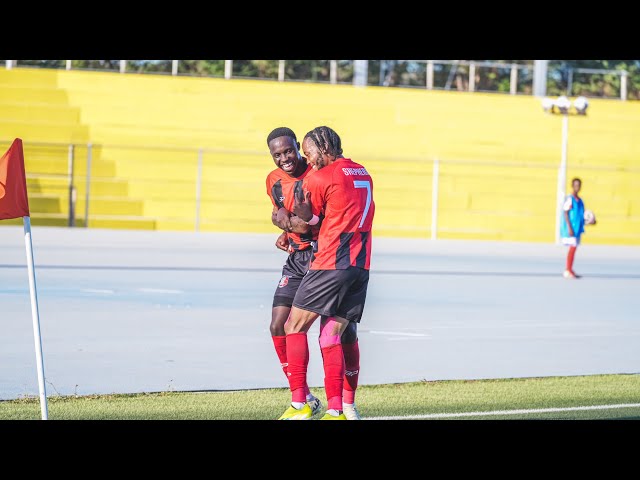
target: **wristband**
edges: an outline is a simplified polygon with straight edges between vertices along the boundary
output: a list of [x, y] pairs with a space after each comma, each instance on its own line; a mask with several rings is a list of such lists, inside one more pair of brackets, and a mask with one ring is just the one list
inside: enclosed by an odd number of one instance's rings
[[317, 215], [313, 215], [312, 220], [311, 218], [308, 222], [304, 222], [307, 223], [309, 225], [315, 225], [319, 222], [319, 218]]

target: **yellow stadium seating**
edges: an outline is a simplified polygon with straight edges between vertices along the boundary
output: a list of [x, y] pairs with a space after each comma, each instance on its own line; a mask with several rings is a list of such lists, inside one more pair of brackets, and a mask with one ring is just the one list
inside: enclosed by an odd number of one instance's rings
[[[365, 165], [374, 177], [376, 214], [375, 235], [431, 237], [433, 161], [439, 158], [438, 238], [550, 242], [554, 240], [558, 169], [561, 150], [561, 118], [544, 113], [537, 97], [481, 93], [468, 93], [268, 81], [17, 68], [0, 71], [0, 147], [5, 148], [15, 136], [24, 140], [30, 202], [34, 225], [66, 225], [69, 211], [68, 143], [76, 143], [74, 181], [77, 190], [76, 225], [84, 225], [87, 143], [93, 143], [88, 227], [193, 230], [213, 231], [274, 232], [265, 187], [265, 176], [273, 168], [265, 138], [274, 127], [289, 126], [301, 137], [316, 125], [329, 125], [341, 135], [345, 155]], [[586, 117], [570, 117], [567, 186], [574, 175], [582, 178], [585, 205], [596, 212], [599, 224], [589, 228], [585, 243], [640, 244], [640, 111], [640, 103], [593, 99]], [[199, 211], [195, 208], [200, 148], [202, 164]]]

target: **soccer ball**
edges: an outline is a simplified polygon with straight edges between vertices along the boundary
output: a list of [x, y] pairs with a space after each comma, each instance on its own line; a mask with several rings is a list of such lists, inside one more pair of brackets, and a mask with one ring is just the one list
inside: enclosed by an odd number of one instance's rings
[[584, 215], [585, 224], [594, 224], [595, 222], [595, 214], [590, 210], [585, 210]]

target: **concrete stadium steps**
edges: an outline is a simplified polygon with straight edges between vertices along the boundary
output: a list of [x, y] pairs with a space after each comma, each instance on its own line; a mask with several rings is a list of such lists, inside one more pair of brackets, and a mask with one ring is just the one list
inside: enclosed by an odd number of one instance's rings
[[596, 215], [597, 219], [608, 217], [608, 218], [621, 216], [626, 217], [640, 216], [640, 205], [637, 203], [634, 204], [629, 198], [621, 197], [605, 198], [599, 195], [597, 196], [593, 195], [591, 196], [585, 197], [585, 204], [586, 208], [592, 210]]
[[[136, 199], [117, 197], [110, 197], [91, 195], [89, 203], [90, 220], [93, 215], [128, 216], [142, 216], [144, 203], [141, 199]], [[81, 194], [76, 203], [76, 212], [85, 212], [85, 197]]]
[[[494, 160], [498, 157], [528, 160], [520, 152], [525, 154], [541, 144], [546, 147], [533, 155], [537, 159], [558, 156], [560, 141], [560, 119], [542, 114], [538, 100], [528, 97], [512, 97], [484, 94], [467, 95], [447, 92], [431, 92], [369, 88], [358, 91], [349, 86], [279, 84], [275, 82], [237, 81], [232, 82], [216, 79], [169, 78], [135, 79], [130, 75], [103, 74], [110, 76], [114, 82], [103, 81], [99, 88], [120, 91], [118, 98], [142, 107], [153, 104], [158, 112], [157, 102], [153, 97], [165, 92], [166, 104], [177, 102], [166, 112], [191, 110], [190, 115], [214, 110], [213, 122], [223, 116], [217, 112], [236, 112], [251, 103], [251, 124], [244, 116], [240, 127], [251, 145], [260, 146], [255, 132], [272, 128], [273, 112], [278, 106], [299, 103], [303, 96], [305, 104], [341, 112], [323, 119], [340, 123], [344, 121], [352, 136], [349, 148], [362, 154], [364, 145], [372, 139], [379, 143], [376, 133], [367, 138], [362, 133], [371, 132], [374, 118], [393, 137], [402, 136], [404, 130], [413, 145], [428, 140], [423, 146], [431, 146], [432, 153], [454, 157], [463, 156], [469, 159], [469, 144], [475, 157], [486, 156]], [[75, 72], [76, 93], [80, 102], [89, 102], [90, 89], [80, 90], [82, 82], [78, 76], [85, 72]], [[589, 123], [601, 132], [603, 126], [590, 118], [571, 121], [570, 131], [575, 126], [578, 132]], [[294, 115], [287, 118], [287, 124], [294, 123], [306, 131], [304, 117]], [[115, 124], [106, 117], [91, 120], [100, 123]], [[227, 124], [229, 130], [233, 129], [234, 120], [232, 116]], [[171, 115], [154, 115], [156, 119], [168, 119]], [[535, 137], [536, 143], [527, 138], [523, 142], [523, 135]], [[154, 126], [153, 120], [149, 123], [141, 117], [141, 123]], [[633, 122], [626, 122], [630, 131], [634, 131]], [[618, 129], [618, 138], [628, 132]], [[614, 101], [599, 101], [605, 104], [615, 105]], [[103, 116], [108, 110], [97, 108]], [[484, 118], [481, 123], [476, 120], [481, 114]], [[63, 81], [73, 83], [70, 78], [65, 77]], [[207, 109], [202, 108], [203, 104], [209, 104]], [[345, 104], [352, 108], [345, 111]], [[385, 145], [377, 145], [384, 150]]]
[[91, 131], [94, 142], [109, 145], [136, 145], [152, 147], [178, 147], [191, 149], [196, 148], [215, 148], [226, 149], [230, 151], [237, 150], [246, 150], [251, 148], [255, 150], [257, 146], [266, 147], [265, 141], [266, 135], [262, 132], [255, 132], [253, 139], [249, 138], [247, 132], [233, 132], [227, 131], [219, 132], [203, 129], [181, 129], [163, 128], [151, 126], [139, 127], [133, 129], [128, 126], [116, 125], [100, 125], [92, 127]]
[[[207, 232], [227, 232], [250, 233], [274, 233], [274, 242], [280, 232], [270, 223], [248, 221], [242, 222], [232, 222], [224, 220], [213, 220], [205, 218], [200, 221], [198, 231]], [[194, 221], [167, 219], [160, 218], [156, 220], [156, 229], [161, 230], [190, 231], [195, 231], [195, 225]]]
[[[582, 178], [583, 184], [580, 194], [584, 199], [586, 207], [594, 211], [598, 220], [602, 218], [621, 216], [636, 217], [640, 216], [640, 175], [640, 169], [632, 171], [624, 170], [605, 170], [583, 169], [573, 167], [568, 169], [567, 182], [567, 190], [569, 190], [572, 177]], [[633, 222], [628, 226], [633, 229]]]
[[438, 239], [445, 240], [475, 240], [496, 241], [523, 242], [533, 242], [550, 243], [554, 241], [554, 237], [553, 232], [549, 234], [545, 232], [534, 231], [516, 232], [508, 232], [503, 230], [497, 231], [462, 229], [444, 229], [438, 231]]
[[[55, 174], [66, 175], [68, 172], [68, 163], [67, 159], [57, 158], [31, 158], [27, 159], [25, 154], [25, 171], [31, 174]], [[116, 170], [116, 163], [107, 161], [91, 161], [91, 177], [114, 177]], [[84, 181], [87, 173], [87, 164], [85, 159], [74, 164], [74, 176], [76, 183]]]
[[604, 243], [599, 241], [619, 235], [621, 239], [631, 239], [640, 240], [640, 216], [626, 217], [621, 215], [613, 216], [605, 216], [597, 215], [597, 225], [587, 225], [585, 228], [588, 236], [584, 238], [590, 243]]
[[51, 194], [29, 193], [28, 197], [29, 205], [29, 210], [38, 213], [68, 213], [68, 205], [64, 205], [62, 201], [62, 196], [58, 194]]
[[0, 103], [0, 119], [7, 121], [30, 122], [37, 122], [46, 121], [52, 123], [74, 124], [79, 122], [80, 116], [80, 109], [77, 107], [72, 107], [65, 105], [37, 104], [35, 103]]
[[238, 128], [242, 125], [249, 126], [252, 121], [252, 114], [247, 111], [235, 111], [229, 108], [228, 102], [224, 103], [217, 102], [212, 108], [205, 110], [201, 108], [201, 98], [195, 97], [183, 97], [176, 102], [170, 115], [166, 104], [158, 104], [157, 93], [149, 96], [147, 91], [136, 94], [127, 94], [114, 98], [110, 110], [105, 110], [103, 102], [99, 102], [94, 92], [75, 93], [73, 97], [74, 102], [82, 105], [82, 115], [93, 123], [116, 126], [132, 126], [137, 128], [143, 125], [153, 125], [159, 127], [184, 129], [190, 126], [196, 126], [201, 129], [229, 129]]
[[24, 88], [38, 88], [42, 89], [51, 88], [58, 88], [58, 77], [57, 72], [49, 69], [31, 68], [22, 68], [7, 69], [0, 70], [0, 88], [20, 86]]
[[555, 196], [557, 188], [557, 180], [555, 174], [551, 174], [546, 178], [535, 179], [535, 177], [529, 178], [520, 175], [511, 177], [505, 176], [490, 177], [459, 175], [459, 176], [443, 174], [439, 179], [439, 190], [451, 194], [492, 193], [498, 195], [521, 195], [527, 197], [535, 197], [545, 195]]
[[425, 237], [430, 236], [431, 218], [431, 214], [430, 209], [421, 210], [415, 209], [410, 210], [406, 209], [379, 209], [376, 203], [376, 210], [374, 222], [377, 230], [388, 232], [398, 232], [395, 236], [402, 232], [422, 232], [421, 236]]
[[3, 84], [0, 88], [0, 103], [18, 103], [64, 105], [68, 105], [68, 94], [65, 90], [52, 87], [26, 87], [21, 85]]
[[[89, 228], [122, 229], [145, 230], [156, 230], [156, 225], [155, 220], [142, 217], [129, 216], [95, 215], [89, 215]], [[32, 226], [37, 227], [51, 226], [64, 227], [68, 227], [68, 215], [63, 213], [32, 213], [31, 218]], [[24, 221], [20, 218], [0, 221], [0, 226], [5, 225], [22, 225]], [[84, 216], [76, 216], [75, 227], [84, 227]]]
[[[266, 195], [244, 195], [238, 203], [236, 208], [230, 207], [229, 198], [236, 198], [237, 196], [232, 197], [233, 190], [229, 190], [227, 194], [223, 191], [214, 196], [203, 196], [200, 205], [200, 211], [201, 217], [221, 218], [226, 220], [241, 221], [260, 221], [265, 218], [270, 224], [272, 207]], [[146, 197], [144, 203], [144, 215], [161, 218], [170, 217], [179, 218], [183, 216], [191, 218], [195, 215], [196, 207], [195, 197], [176, 197], [166, 196], [164, 197]], [[247, 193], [251, 191], [256, 189], [246, 189]]]
[[[165, 191], [163, 195], [167, 195], [174, 185], [178, 192], [191, 190], [195, 195], [197, 172], [195, 165], [185, 165], [178, 171], [168, 168], [164, 168], [160, 165], [148, 172], [149, 174], [145, 177], [144, 170], [141, 166], [129, 165], [118, 165], [118, 177], [128, 177], [130, 183], [139, 191], [144, 190], [145, 186], [156, 192], [164, 186]], [[266, 188], [265, 181], [267, 173], [263, 175], [255, 173], [255, 169], [238, 167], [224, 167], [219, 166], [211, 169], [203, 169], [202, 182], [202, 192], [212, 189], [240, 187], [239, 188], [249, 187], [257, 189], [260, 195], [266, 195]], [[228, 170], [232, 170], [234, 174], [224, 175]]]
[[89, 138], [89, 129], [87, 126], [70, 123], [65, 124], [59, 123], [42, 121], [38, 122], [24, 122], [0, 119], [0, 130], [4, 139], [20, 138], [25, 142], [54, 142], [77, 143], [86, 143]]
[[[266, 149], [265, 137], [275, 126], [288, 125], [301, 137], [315, 125], [328, 124], [341, 134], [346, 155], [365, 165], [374, 177], [376, 206], [376, 234], [430, 237], [433, 158], [440, 158], [437, 238], [494, 239], [549, 242], [553, 240], [562, 118], [543, 114], [538, 98], [521, 96], [345, 86], [265, 81], [200, 78], [17, 68], [0, 72], [0, 127], [5, 112], [10, 135], [24, 127], [23, 140], [64, 141], [84, 135], [95, 144], [92, 177], [101, 183], [90, 191], [100, 197], [133, 199], [133, 219], [149, 218], [148, 228], [192, 230], [195, 222], [195, 181], [198, 169], [198, 148], [219, 149], [203, 154], [200, 221], [201, 231], [276, 231], [269, 221], [270, 207], [264, 184], [265, 177], [274, 167]], [[584, 240], [591, 243], [640, 243], [639, 211], [640, 171], [640, 103], [593, 99], [587, 117], [569, 118], [569, 168], [567, 182], [575, 175], [583, 178], [585, 204], [596, 212], [598, 223]], [[55, 160], [28, 155], [32, 167], [58, 174], [67, 172], [67, 154], [63, 150]], [[76, 184], [82, 192], [86, 152], [76, 151]], [[66, 202], [64, 183], [40, 188], [39, 194], [52, 195], [61, 187], [61, 204]], [[147, 150], [122, 146], [180, 147], [189, 150]], [[45, 112], [51, 106], [49, 121], [32, 121]], [[34, 105], [32, 111], [21, 109], [24, 102]], [[627, 170], [599, 170], [594, 167], [618, 168]], [[309, 123], [309, 111], [315, 112], [313, 122]]]
[[[63, 227], [68, 227], [68, 215], [61, 213], [50, 213], [52, 214], [34, 212], [32, 208], [30, 219], [31, 217], [31, 223], [33, 227], [46, 227], [50, 226]], [[23, 225], [23, 221], [21, 217], [16, 219], [4, 220], [0, 221], [0, 227], [6, 225]], [[79, 219], [76, 222], [76, 226], [84, 226], [83, 220]]]
[[[137, 216], [142, 215], [143, 207], [143, 201], [119, 197], [109, 197], [94, 195], [90, 197], [89, 207], [90, 215], [114, 215]], [[53, 194], [29, 193], [29, 204], [30, 210], [39, 213], [63, 213], [68, 214], [69, 210], [69, 203], [68, 196]], [[76, 205], [76, 212], [85, 212], [85, 197], [81, 195], [77, 198]]]
[[[29, 194], [35, 193], [58, 194], [67, 195], [69, 188], [69, 181], [67, 177], [63, 175], [59, 176], [53, 176], [39, 175], [30, 177], [27, 173], [27, 189]], [[94, 178], [90, 182], [90, 193], [93, 195], [103, 196], [126, 197], [129, 195], [129, 185], [127, 181], [115, 178]], [[85, 177], [76, 178], [74, 183], [78, 197], [86, 193], [86, 184]]]
[[553, 233], [554, 227], [554, 216], [544, 215], [528, 215], [515, 211], [450, 210], [443, 214], [438, 216], [438, 228], [462, 228], [492, 230], [497, 230], [503, 228], [506, 230], [535, 230], [548, 229]]
[[147, 217], [113, 215], [105, 215], [91, 214], [90, 212], [88, 224], [89, 228], [125, 229], [140, 230], [153, 230], [157, 228], [155, 219], [145, 218]]
[[[86, 143], [76, 144], [73, 142], [56, 144], [27, 141], [23, 140], [26, 173], [30, 173], [28, 168], [31, 163], [37, 163], [52, 170], [50, 173], [68, 172], [69, 153], [70, 145], [73, 145], [74, 167], [74, 173], [80, 172], [85, 174], [88, 158], [88, 148]], [[103, 162], [108, 164], [112, 163], [102, 155], [102, 150], [100, 146], [93, 146], [91, 150], [91, 158], [92, 166]], [[10, 145], [6, 142], [2, 142], [1, 145]]]
[[[508, 213], [512, 213], [525, 216], [532, 215], [539, 215], [548, 217], [550, 212], [554, 212], [556, 205], [555, 198], [552, 194], [548, 195], [534, 197], [523, 195], [506, 195], [497, 193], [487, 194], [473, 193], [468, 196], [468, 206], [467, 208], [470, 213], [475, 212], [491, 212], [498, 211]], [[443, 201], [443, 210], [447, 204]]]
[[615, 232], [608, 234], [595, 230], [590, 230], [588, 236], [583, 237], [583, 242], [590, 244], [615, 245], [636, 245], [640, 244], [640, 234], [633, 232]]
[[[513, 98], [487, 94], [466, 95], [457, 93], [452, 95], [448, 92], [424, 92], [399, 89], [393, 92], [383, 89], [372, 88], [356, 93], [348, 86], [302, 85], [236, 80], [232, 82], [216, 79], [150, 77], [141, 75], [98, 74], [93, 72], [56, 72], [60, 80], [59, 84], [67, 88], [90, 95], [94, 90], [119, 93], [119, 99], [128, 91], [131, 97], [149, 98], [153, 103], [153, 96], [163, 94], [168, 97], [175, 95], [180, 102], [188, 105], [189, 97], [202, 99], [207, 96], [213, 97], [229, 111], [224, 102], [231, 106], [237, 106], [243, 102], [253, 102], [258, 110], [265, 110], [265, 114], [256, 113], [256, 126], [260, 126], [261, 118], [265, 117], [269, 127], [272, 122], [273, 103], [278, 103], [289, 98], [294, 103], [298, 96], [314, 92], [314, 99], [320, 97], [319, 105], [338, 106], [346, 101], [352, 104], [369, 106], [373, 103], [383, 108], [393, 107], [395, 123], [401, 126], [411, 126], [417, 122], [432, 122], [442, 125], [447, 130], [475, 133], [486, 143], [492, 143], [491, 137], [496, 137], [496, 122], [501, 122], [501, 131], [506, 131], [505, 126], [513, 125], [521, 131], [531, 129], [531, 120], [536, 119], [541, 123], [554, 123], [559, 125], [559, 119], [542, 115], [538, 100], [527, 97]], [[485, 122], [489, 135], [479, 128], [465, 129], [465, 123], [471, 123], [463, 117], [477, 118], [479, 114], [489, 119]], [[463, 120], [447, 121], [447, 117], [454, 117], [457, 110]], [[99, 75], [101, 79], [92, 78], [89, 86], [87, 75]], [[266, 98], [275, 97], [271, 103], [265, 100], [264, 90], [270, 93]], [[519, 106], [526, 103], [526, 109]], [[483, 103], [490, 106], [485, 109]], [[559, 140], [559, 128], [556, 132]], [[382, 119], [389, 117], [380, 115]], [[602, 130], [598, 124], [598, 131]]]

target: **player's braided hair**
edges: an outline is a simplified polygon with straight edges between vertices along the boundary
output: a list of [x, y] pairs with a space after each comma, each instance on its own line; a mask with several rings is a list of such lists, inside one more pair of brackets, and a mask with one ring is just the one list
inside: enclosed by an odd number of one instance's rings
[[274, 139], [279, 137], [286, 136], [291, 137], [297, 144], [297, 139], [295, 133], [290, 128], [286, 127], [278, 127], [269, 134], [267, 138], [267, 146]]
[[312, 140], [321, 153], [337, 157], [342, 154], [343, 151], [341, 147], [341, 140], [338, 134], [332, 129], [326, 126], [321, 126], [315, 128], [305, 135], [305, 139], [308, 138]]

